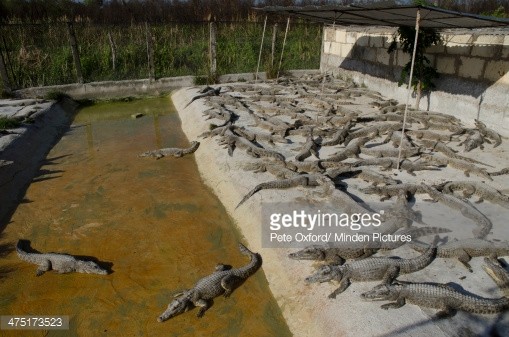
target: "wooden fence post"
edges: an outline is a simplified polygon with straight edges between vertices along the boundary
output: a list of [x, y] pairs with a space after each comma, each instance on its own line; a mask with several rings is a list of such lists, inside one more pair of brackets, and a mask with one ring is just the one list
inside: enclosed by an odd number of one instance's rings
[[147, 22], [145, 22], [146, 34], [147, 53], [148, 65], [149, 75], [149, 79], [151, 82], [155, 80], [155, 70], [153, 54], [153, 46], [152, 35], [150, 32], [149, 26]]
[[107, 33], [109, 41], [112, 54], [112, 68], [114, 72], [116, 69], [116, 46], [113, 40], [112, 36], [110, 32]]
[[216, 37], [216, 26], [215, 22], [210, 22], [209, 26], [210, 30], [209, 51], [209, 59], [210, 69], [209, 67], [211, 77], [214, 79], [217, 73], [217, 55], [216, 48], [217, 44]]
[[81, 84], [85, 83], [84, 82], [83, 78], [81, 65], [78, 46], [74, 30], [73, 23], [71, 22], [67, 22], [69, 36], [72, 53], [76, 72], [77, 82]]
[[271, 66], [275, 65], [274, 64], [275, 51], [275, 47], [277, 35], [277, 28], [278, 24], [276, 22], [273, 27], [273, 31], [271, 49]]
[[2, 78], [4, 90], [5, 92], [9, 93], [13, 90], [12, 89], [9, 79], [5, 62], [1, 48], [0, 49], [0, 77]]

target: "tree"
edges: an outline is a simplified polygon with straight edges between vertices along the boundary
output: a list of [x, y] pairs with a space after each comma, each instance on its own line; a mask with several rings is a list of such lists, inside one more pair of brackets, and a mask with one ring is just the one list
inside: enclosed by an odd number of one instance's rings
[[[421, 28], [419, 31], [418, 41], [416, 51], [413, 77], [411, 85], [416, 93], [416, 102], [415, 107], [418, 109], [421, 97], [423, 92], [428, 91], [436, 87], [432, 81], [440, 76], [431, 64], [430, 60], [425, 56], [425, 52], [428, 47], [435, 45], [441, 42], [440, 34], [434, 29], [430, 28]], [[406, 53], [412, 55], [414, 47], [416, 30], [413, 27], [403, 26], [397, 30], [397, 36], [391, 43], [388, 49], [388, 53], [392, 53], [398, 48], [398, 39], [401, 45], [401, 50]], [[411, 67], [411, 60], [403, 67], [398, 85], [400, 86], [407, 81]]]

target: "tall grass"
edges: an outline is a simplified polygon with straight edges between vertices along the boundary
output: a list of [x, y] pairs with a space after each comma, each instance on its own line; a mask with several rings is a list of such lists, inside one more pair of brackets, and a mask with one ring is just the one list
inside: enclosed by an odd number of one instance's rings
[[[76, 81], [74, 66], [68, 37], [67, 24], [55, 24], [19, 25], [0, 25], [0, 46], [6, 60], [10, 79], [16, 88], [72, 83]], [[74, 25], [78, 43], [83, 75], [86, 82], [148, 78], [146, 27], [144, 24], [116, 25], [95, 25], [87, 23], [78, 23]], [[208, 54], [209, 32], [208, 23], [183, 24], [172, 23], [149, 26], [149, 35], [152, 39], [156, 78], [188, 75], [206, 75], [208, 71]], [[256, 70], [262, 32], [262, 23], [217, 23], [217, 65], [219, 74], [247, 72], [252, 72]], [[290, 29], [285, 48], [284, 69], [318, 68], [321, 38], [321, 26], [314, 24], [293, 24]], [[263, 48], [262, 65], [266, 64], [270, 57], [270, 40], [271, 30], [267, 29]], [[284, 31], [279, 24], [276, 58], [278, 61], [281, 50]], [[115, 66], [112, 59], [112, 48], [109, 36], [113, 42], [115, 53]]]

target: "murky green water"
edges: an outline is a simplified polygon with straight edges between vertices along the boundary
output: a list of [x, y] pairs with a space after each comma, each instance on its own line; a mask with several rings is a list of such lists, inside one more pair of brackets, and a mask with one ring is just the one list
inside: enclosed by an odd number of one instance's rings
[[[4, 336], [286, 336], [290, 333], [270, 292], [263, 271], [259, 271], [239, 288], [228, 299], [218, 298], [202, 319], [196, 318], [197, 308], [160, 324], [155, 320], [164, 310], [176, 291], [190, 287], [200, 278], [211, 273], [218, 262], [239, 266], [248, 262], [246, 257], [240, 254], [237, 247], [239, 237], [220, 202], [202, 183], [193, 156], [157, 160], [137, 157], [142, 152], [162, 147], [186, 147], [188, 143], [180, 128], [180, 122], [168, 98], [155, 98], [123, 103], [103, 103], [85, 108], [77, 115], [71, 129], [52, 150], [4, 232], [0, 242], [4, 257], [0, 258], [0, 315], [69, 315], [71, 319], [69, 331], [0, 331], [0, 335]], [[35, 276], [36, 266], [19, 260], [12, 248], [19, 238], [30, 240], [33, 248], [42, 252], [52, 251], [91, 256], [112, 264], [113, 273], [106, 276], [73, 273], [64, 275], [48, 272], [39, 277]], [[131, 115], [140, 112], [146, 115], [132, 120]]]

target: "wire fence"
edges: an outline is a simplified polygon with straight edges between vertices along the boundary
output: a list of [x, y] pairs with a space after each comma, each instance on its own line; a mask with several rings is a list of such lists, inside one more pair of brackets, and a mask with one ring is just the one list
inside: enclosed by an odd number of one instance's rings
[[[209, 22], [197, 23], [102, 25], [86, 23], [75, 23], [69, 27], [67, 23], [20, 25], [0, 25], [0, 49], [11, 88], [19, 89], [30, 87], [74, 83], [79, 82], [77, 67], [81, 66], [82, 77], [84, 82], [172, 77], [185, 75], [206, 76], [209, 71]], [[252, 72], [256, 70], [263, 27], [263, 23], [217, 22], [217, 70], [218, 74]], [[317, 69], [319, 65], [322, 26], [310, 23], [296, 23], [290, 25], [284, 56], [283, 69]], [[261, 71], [271, 68], [271, 59], [279, 57], [282, 47], [285, 24], [273, 26], [268, 25], [263, 47]], [[69, 36], [75, 34], [79, 61], [79, 66], [75, 62]], [[276, 38], [275, 51], [272, 47], [272, 36], [275, 30]], [[150, 68], [150, 52], [153, 59], [153, 74]]]

